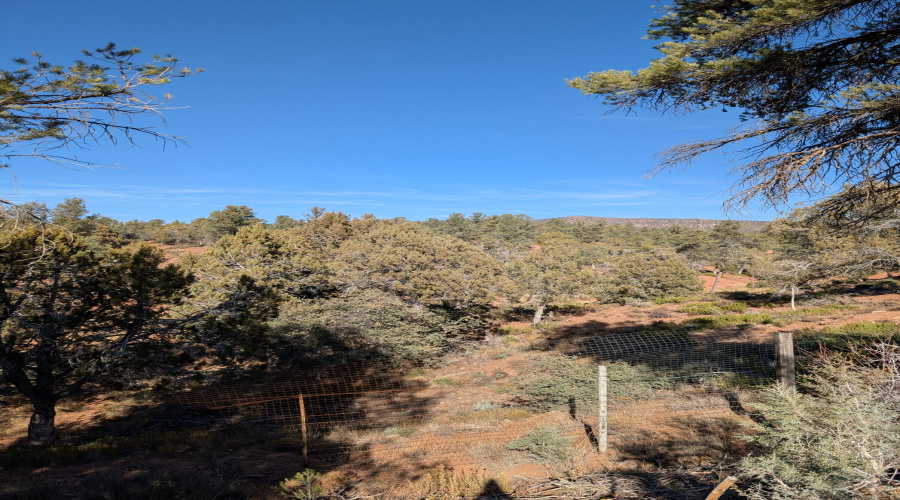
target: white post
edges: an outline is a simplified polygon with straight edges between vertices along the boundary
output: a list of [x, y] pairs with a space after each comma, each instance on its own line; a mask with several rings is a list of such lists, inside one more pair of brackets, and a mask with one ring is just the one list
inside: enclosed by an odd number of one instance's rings
[[602, 454], [607, 453], [608, 441], [608, 420], [607, 397], [607, 367], [603, 365], [598, 365], [598, 388], [599, 410], [599, 420], [597, 428], [596, 435], [598, 442], [598, 451]]

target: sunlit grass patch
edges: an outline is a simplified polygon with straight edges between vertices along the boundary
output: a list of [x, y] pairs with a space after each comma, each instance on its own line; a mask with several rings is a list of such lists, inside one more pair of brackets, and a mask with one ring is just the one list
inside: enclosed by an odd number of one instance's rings
[[741, 325], [767, 324], [778, 325], [784, 324], [783, 320], [774, 315], [767, 313], [749, 313], [745, 314], [723, 315], [697, 318], [693, 318], [685, 321], [684, 324], [694, 325], [700, 328], [709, 329]]
[[716, 302], [705, 302], [684, 304], [677, 309], [677, 312], [694, 315], [723, 315], [729, 313], [736, 313], [741, 314], [746, 313], [749, 308], [744, 302], [718, 301]]
[[407, 373], [403, 376], [408, 379], [428, 378], [435, 374], [433, 370], [425, 368], [413, 368], [406, 372]]
[[523, 420], [533, 417], [535, 414], [527, 409], [512, 407], [499, 407], [482, 410], [477, 410], [440, 415], [437, 416], [430, 422], [438, 425], [455, 425], [466, 424], [470, 425], [493, 424], [506, 420], [510, 421]]
[[680, 304], [690, 302], [694, 302], [701, 301], [705, 298], [701, 295], [692, 295], [688, 296], [678, 296], [659, 298], [652, 299], [652, 303], [659, 305], [672, 303], [673, 304]]
[[432, 383], [437, 386], [444, 387], [460, 387], [464, 384], [460, 380], [450, 377], [438, 377], [433, 380]]
[[896, 339], [900, 340], [900, 325], [889, 322], [856, 322], [834, 327], [829, 327], [817, 330], [813, 329], [805, 329], [797, 333], [797, 344], [801, 350], [810, 351], [817, 351], [820, 346], [828, 349], [842, 351], [857, 346], [880, 340]]

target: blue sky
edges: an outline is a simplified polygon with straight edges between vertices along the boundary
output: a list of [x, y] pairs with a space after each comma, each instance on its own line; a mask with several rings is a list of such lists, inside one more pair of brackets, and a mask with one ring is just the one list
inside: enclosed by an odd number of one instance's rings
[[[80, 49], [100, 47], [110, 41], [151, 53], [172, 53], [186, 66], [206, 68], [205, 73], [175, 82], [163, 90], [175, 95], [164, 132], [183, 136], [189, 145], [163, 148], [151, 139], [138, 139], [138, 147], [105, 145], [76, 153], [82, 158], [123, 167], [82, 172], [36, 161], [17, 161], [12, 167], [18, 181], [4, 180], [0, 193], [11, 200], [40, 200], [52, 205], [67, 197], [84, 197], [89, 210], [122, 220], [155, 218], [189, 221], [229, 204], [250, 206], [266, 220], [281, 214], [299, 217], [314, 205], [359, 216], [370, 212], [379, 217], [442, 218], [454, 212], [524, 213], [536, 218], [576, 215], [626, 217], [725, 218], [721, 206], [732, 182], [726, 157], [709, 156], [689, 170], [645, 178], [655, 152], [681, 142], [717, 136], [736, 123], [737, 113], [710, 112], [674, 118], [650, 112], [608, 114], [601, 101], [567, 88], [563, 79], [610, 68], [638, 69], [654, 56], [653, 42], [641, 39], [654, 12], [648, 0], [543, 1], [529, 0], [454, 1], [368, 0], [324, 1], [289, 0], [230, 1], [76, 2], [58, 0], [41, 4], [14, 2], [4, 5], [5, 30], [0, 65], [12, 69], [10, 58], [39, 51], [51, 62], [66, 64], [80, 56]], [[732, 218], [771, 219], [777, 213], [753, 209]]]

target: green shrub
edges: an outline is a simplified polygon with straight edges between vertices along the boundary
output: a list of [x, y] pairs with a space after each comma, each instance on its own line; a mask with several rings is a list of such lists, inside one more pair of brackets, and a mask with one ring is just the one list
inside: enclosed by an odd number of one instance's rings
[[780, 321], [772, 315], [764, 313], [746, 313], [748, 314], [714, 316], [698, 318], [693, 318], [685, 321], [686, 324], [692, 324], [698, 327], [712, 329], [738, 325], [769, 324], [779, 325]]
[[670, 303], [679, 304], [689, 302], [693, 302], [702, 300], [702, 296], [696, 295], [689, 295], [685, 296], [672, 296], [659, 298], [655, 298], [651, 300], [654, 304], [659, 305]]
[[530, 359], [523, 371], [524, 375], [516, 378], [513, 392], [524, 406], [543, 411], [566, 407], [571, 399], [578, 401], [596, 397], [597, 385], [597, 369], [595, 364], [579, 364], [574, 358], [554, 353]]
[[876, 338], [883, 337], [888, 337], [900, 334], [900, 325], [888, 322], [857, 322], [843, 325], [838, 327], [822, 329], [819, 333], [826, 335], [849, 335], [861, 337], [872, 337]]
[[752, 499], [800, 499], [897, 498], [886, 493], [900, 486], [895, 473], [900, 462], [900, 421], [896, 418], [900, 408], [900, 387], [895, 383], [900, 376], [900, 346], [882, 344], [878, 349], [870, 350], [866, 359], [843, 356], [820, 356], [803, 379], [800, 392], [778, 386], [764, 392], [766, 402], [754, 405], [764, 419], [747, 437], [763, 448], [761, 452], [740, 462], [741, 476], [751, 484], [743, 492]]
[[705, 303], [685, 304], [677, 309], [678, 312], [695, 315], [722, 315], [728, 313], [744, 313], [748, 310], [748, 306], [744, 303], [740, 302], [730, 302], [721, 301], [714, 303]]
[[769, 383], [770, 379], [758, 377], [751, 377], [743, 374], [731, 373], [727, 373], [715, 377], [707, 382], [717, 391], [726, 392], [733, 391], [737, 389], [747, 389], [757, 387], [761, 385]]
[[318, 500], [324, 493], [324, 489], [318, 484], [321, 474], [311, 469], [305, 469], [304, 471], [296, 473], [294, 477], [285, 479], [279, 483], [279, 489], [282, 495], [288, 498], [303, 500]]
[[[577, 405], [596, 406], [598, 385], [597, 380], [598, 376], [597, 363], [580, 363], [574, 358], [559, 354], [549, 354], [529, 360], [521, 376], [514, 381], [513, 393], [524, 406], [539, 411], [547, 411], [557, 409], [568, 409], [573, 400]], [[642, 365], [632, 365], [622, 362], [606, 363], [609, 381], [608, 394], [612, 397], [638, 399], [650, 397], [656, 390], [672, 388], [674, 384], [668, 373], [658, 371]]]
[[520, 333], [526, 332], [529, 330], [522, 330], [514, 326], [510, 325], [504, 325], [506, 326], [501, 326], [497, 328], [496, 333], [502, 336], [511, 336], [516, 335]]
[[708, 303], [701, 303], [699, 304], [687, 304], [680, 306], [677, 310], [677, 312], [694, 315], [719, 315], [723, 314], [723, 311], [712, 304]]
[[599, 297], [602, 301], [622, 303], [629, 300], [649, 300], [688, 295], [702, 291], [702, 284], [696, 272], [690, 269], [684, 259], [676, 254], [659, 250], [628, 254], [618, 258], [609, 270], [600, 277]]
[[747, 304], [743, 302], [725, 301], [721, 301], [717, 303], [718, 307], [724, 311], [734, 313], [742, 314], [747, 312], [749, 308]]
[[449, 387], [459, 387], [463, 385], [461, 381], [450, 377], [438, 377], [433, 380], [433, 384], [438, 386]]
[[536, 428], [524, 436], [513, 441], [508, 444], [507, 449], [521, 451], [527, 451], [533, 456], [540, 459], [549, 460], [564, 460], [572, 457], [571, 439], [561, 436], [556, 428], [548, 426], [541, 426]]
[[271, 321], [272, 337], [275, 342], [274, 350], [282, 361], [301, 366], [309, 366], [313, 364], [368, 361], [419, 362], [435, 358], [451, 345], [458, 332], [459, 324], [434, 309], [413, 307], [391, 293], [370, 289], [327, 300], [292, 300], [283, 305], [279, 317]]
[[896, 337], [900, 338], [900, 325], [893, 323], [857, 322], [835, 327], [831, 327], [818, 330], [805, 329], [797, 334], [797, 342], [799, 349], [807, 351], [817, 351], [820, 346], [837, 351], [846, 351], [862, 345], [867, 345], [876, 340], [883, 340]]

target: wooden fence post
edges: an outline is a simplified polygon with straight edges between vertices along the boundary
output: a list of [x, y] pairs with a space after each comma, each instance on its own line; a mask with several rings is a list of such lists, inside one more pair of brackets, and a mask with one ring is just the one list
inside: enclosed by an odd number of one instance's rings
[[604, 455], [607, 451], [608, 443], [608, 419], [607, 396], [607, 367], [603, 365], [598, 365], [598, 386], [599, 418], [596, 434], [598, 445], [598, 452]]
[[776, 339], [776, 367], [778, 380], [781, 385], [792, 388], [796, 387], [795, 359], [793, 339], [793, 334], [790, 332], [778, 332]]
[[730, 487], [734, 485], [737, 480], [737, 478], [733, 476], [728, 476], [718, 485], [712, 490], [705, 500], [718, 500]]
[[307, 424], [307, 419], [304, 400], [304, 396], [302, 394], [298, 395], [299, 407], [301, 423], [301, 427], [302, 453], [304, 460], [308, 458], [308, 447]]

